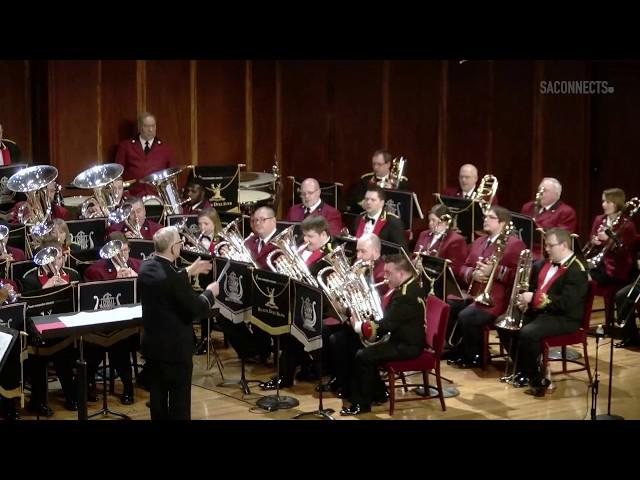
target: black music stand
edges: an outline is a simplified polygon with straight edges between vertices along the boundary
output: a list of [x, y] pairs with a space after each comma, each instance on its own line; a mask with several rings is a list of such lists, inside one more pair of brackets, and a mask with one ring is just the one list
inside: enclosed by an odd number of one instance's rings
[[[287, 396], [280, 396], [279, 392], [280, 378], [279, 368], [280, 366], [279, 356], [280, 350], [280, 334], [276, 338], [276, 349], [277, 353], [275, 358], [276, 364], [276, 394], [262, 397], [256, 403], [257, 406], [265, 410], [270, 411], [293, 408], [299, 405], [299, 401], [295, 398]], [[244, 375], [244, 368], [243, 373]]]
[[[111, 415], [114, 416], [119, 417], [124, 420], [132, 420], [128, 415], [119, 413], [113, 411], [108, 408], [108, 403], [107, 396], [108, 398], [107, 377], [107, 353], [106, 348], [103, 353], [103, 358], [102, 377], [103, 390], [102, 394], [103, 398], [102, 404], [102, 408], [96, 412], [93, 413], [87, 417], [89, 419], [101, 415], [104, 417]], [[84, 380], [80, 380], [86, 385], [87, 381], [86, 376], [86, 366], [85, 368], [85, 376]], [[86, 406], [86, 398], [82, 401]], [[82, 349], [81, 351], [81, 359], [82, 357]], [[86, 387], [85, 390], [86, 393]]]

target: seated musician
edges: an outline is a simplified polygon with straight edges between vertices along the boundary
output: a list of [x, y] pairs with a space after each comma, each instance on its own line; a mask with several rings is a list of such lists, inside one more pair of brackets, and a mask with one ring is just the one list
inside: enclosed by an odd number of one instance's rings
[[[640, 346], [640, 334], [636, 323], [637, 309], [637, 299], [640, 286], [636, 277], [635, 282], [624, 287], [617, 292], [615, 297], [616, 309], [618, 316], [617, 323], [622, 325], [622, 339], [613, 346], [617, 348], [624, 348], [636, 346]], [[629, 315], [626, 319], [620, 317], [626, 302], [632, 302], [629, 311]], [[636, 259], [637, 265], [637, 269], [640, 270], [640, 259]]]
[[[557, 179], [550, 177], [544, 177], [538, 188], [539, 195], [539, 200], [530, 201], [524, 204], [521, 209], [521, 213], [533, 218], [537, 228], [548, 229], [554, 227], [562, 228], [566, 230], [570, 233], [575, 233], [577, 225], [577, 218], [575, 210], [570, 206], [560, 200], [562, 189], [562, 185]], [[539, 236], [534, 234], [534, 239], [532, 247], [533, 257], [536, 261], [542, 257], [542, 247]]]
[[[636, 230], [633, 221], [623, 222], [620, 217], [622, 208], [625, 204], [625, 192], [619, 188], [611, 188], [603, 191], [602, 202], [603, 214], [595, 217], [591, 230], [591, 242], [593, 254], [585, 253], [585, 258], [589, 263], [603, 248], [608, 247], [606, 252], [598, 263], [589, 270], [590, 278], [599, 286], [604, 287], [617, 284], [621, 286], [629, 282], [633, 265], [633, 259], [632, 250], [635, 242]], [[615, 235], [618, 247], [609, 234]]]
[[362, 327], [363, 338], [372, 338], [390, 333], [388, 341], [362, 348], [356, 353], [354, 368], [350, 383], [348, 398], [350, 405], [342, 407], [340, 414], [344, 416], [355, 415], [371, 411], [372, 404], [378, 404], [387, 401], [388, 393], [378, 371], [379, 367], [390, 361], [414, 359], [422, 353], [426, 345], [425, 332], [425, 306], [422, 289], [418, 287], [412, 266], [402, 253], [386, 256], [384, 270], [390, 289], [382, 301], [384, 316], [378, 325], [372, 321], [367, 322]]
[[[8, 392], [17, 389], [20, 385], [20, 341], [18, 339], [10, 351], [6, 352], [4, 367], [0, 372], [0, 387]], [[0, 279], [0, 305], [12, 303], [17, 300], [18, 287], [15, 282], [9, 279]], [[17, 411], [17, 398], [6, 398], [0, 394], [0, 418], [7, 420], [18, 420], [20, 417]], [[10, 322], [8, 327], [18, 330], [23, 330], [24, 326], [22, 323], [18, 324], [14, 322]]]
[[[511, 219], [511, 214], [506, 208], [495, 206], [489, 209], [484, 217], [483, 230], [488, 235], [477, 238], [472, 245], [460, 273], [464, 286], [469, 285], [469, 296], [462, 300], [450, 299], [446, 301], [451, 307], [449, 323], [453, 324], [447, 335], [453, 345], [458, 344], [453, 353], [449, 355], [448, 363], [465, 368], [481, 367], [483, 359], [483, 326], [494, 323], [497, 316], [506, 310], [520, 253], [526, 246], [516, 235], [507, 236], [505, 230]], [[487, 306], [473, 300], [483, 293], [488, 293], [492, 302], [493, 306]], [[492, 261], [494, 253], [499, 258], [496, 266]], [[493, 285], [488, 284], [489, 278], [493, 275]], [[452, 340], [452, 332], [456, 338]], [[501, 247], [502, 254], [498, 253]]]
[[[55, 219], [58, 218], [65, 220], [70, 220], [71, 217], [69, 211], [64, 207], [55, 203], [56, 192], [57, 186], [56, 182], [51, 182], [46, 186], [46, 190], [48, 198], [51, 203], [51, 217]], [[16, 203], [7, 214], [6, 220], [12, 225], [19, 224], [18, 216], [18, 212], [22, 205], [26, 205], [22, 215], [28, 219], [30, 215], [28, 203], [24, 201]]]
[[[376, 185], [382, 188], [393, 188], [389, 181], [389, 176], [391, 167], [392, 157], [391, 153], [385, 150], [376, 150], [372, 157], [372, 167], [373, 171], [362, 175], [352, 191], [347, 204], [347, 210], [353, 213], [358, 213], [362, 211], [364, 207], [362, 204], [363, 199], [368, 187]], [[398, 190], [408, 190], [408, 178], [402, 175]]]
[[[101, 259], [86, 269], [84, 275], [84, 281], [88, 282], [114, 280], [118, 278], [129, 278], [136, 277], [142, 261], [129, 256], [129, 240], [120, 232], [114, 232], [109, 235], [109, 241], [118, 240], [122, 242], [120, 253], [122, 260], [126, 262], [127, 267], [119, 268], [109, 259]], [[109, 360], [110, 364], [114, 366], [123, 384], [123, 393], [120, 399], [123, 404], [132, 404], [134, 399], [134, 392], [132, 379], [130, 354], [131, 348], [131, 338], [126, 338], [114, 344], [108, 348]], [[85, 350], [87, 365], [88, 391], [88, 400], [93, 402], [97, 400], [96, 392], [95, 375], [102, 358], [102, 349], [97, 346], [87, 344]]]
[[451, 261], [451, 269], [458, 282], [461, 282], [460, 271], [467, 255], [467, 246], [464, 237], [450, 228], [450, 222], [441, 221], [443, 215], [449, 215], [449, 210], [445, 205], [437, 204], [431, 208], [428, 216], [429, 224], [429, 229], [421, 232], [414, 248], [414, 252], [421, 252], [429, 255], [447, 259]]
[[[115, 207], [121, 206], [123, 202], [127, 200], [129, 196], [127, 192], [124, 191], [124, 183], [122, 177], [119, 177], [112, 181], [112, 191], [114, 195]], [[95, 205], [90, 206], [88, 210], [89, 213], [94, 216], [101, 216], [103, 215], [101, 210], [97, 204], [93, 204]], [[91, 218], [88, 215], [87, 218]]]
[[[340, 398], [347, 397], [349, 392], [349, 382], [352, 377], [354, 365], [355, 354], [362, 346], [359, 336], [350, 324], [345, 323], [329, 335], [328, 353], [335, 375], [329, 382], [327, 386], [330, 390], [336, 392]], [[361, 261], [373, 262], [373, 270], [368, 272], [372, 275], [372, 283], [378, 284], [384, 281], [384, 262], [381, 256], [381, 244], [379, 238], [374, 234], [365, 234], [357, 240], [356, 249], [356, 261]], [[376, 287], [381, 299], [388, 289], [387, 283]]]
[[243, 242], [251, 254], [253, 259], [260, 268], [265, 269], [269, 269], [266, 261], [267, 255], [276, 247], [269, 242], [276, 233], [276, 217], [274, 207], [267, 205], [263, 205], [255, 210], [251, 218], [251, 224], [252, 234], [247, 237]]
[[406, 243], [403, 223], [397, 216], [385, 210], [386, 193], [376, 185], [368, 186], [364, 198], [364, 211], [356, 221], [353, 228], [356, 238], [360, 237], [365, 233], [374, 233], [382, 240], [394, 243], [399, 245], [405, 247]]
[[221, 221], [217, 212], [214, 207], [206, 207], [199, 211], [197, 219], [200, 232], [199, 240], [203, 247], [207, 249], [210, 253], [214, 253], [215, 241], [215, 237], [219, 234], [222, 229]]
[[[458, 180], [460, 185], [446, 187], [442, 194], [443, 196], [458, 197], [469, 199], [473, 198], [476, 192], [478, 181], [478, 171], [476, 166], [472, 164], [465, 164], [460, 167]], [[497, 205], [498, 203], [497, 194], [493, 198], [492, 205]]]
[[319, 215], [324, 217], [330, 225], [330, 234], [334, 236], [339, 235], [342, 228], [342, 220], [341, 213], [335, 208], [327, 204], [321, 200], [321, 191], [320, 186], [317, 180], [313, 178], [307, 178], [300, 184], [300, 196], [303, 203], [296, 204], [289, 208], [286, 217], [286, 221], [296, 222], [300, 222], [310, 215]]
[[[130, 215], [128, 219], [121, 223], [112, 225], [107, 230], [107, 235], [115, 231], [121, 231], [127, 238], [136, 239], [152, 240], [153, 234], [161, 228], [161, 225], [151, 220], [146, 218], [146, 209], [144, 204], [140, 198], [131, 196], [127, 199], [126, 203], [132, 206]], [[134, 231], [139, 228], [139, 235]]]
[[[46, 416], [53, 415], [53, 411], [46, 404], [46, 369], [49, 360], [53, 360], [57, 375], [60, 381], [65, 398], [65, 408], [69, 410], [77, 410], [77, 392], [76, 381], [72, 372], [77, 356], [73, 348], [69, 346], [49, 357], [29, 356], [32, 392], [30, 401], [26, 408], [31, 412], [37, 412], [41, 415]], [[26, 272], [22, 278], [23, 292], [31, 292], [63, 285], [79, 281], [80, 277], [77, 271], [67, 267], [63, 267], [64, 261], [63, 246], [58, 242], [44, 242], [41, 248], [56, 247], [60, 252], [54, 261], [55, 268], [58, 274], [47, 272], [40, 267], [36, 267]]]
[[206, 192], [202, 184], [196, 179], [192, 178], [186, 186], [186, 195], [188, 199], [188, 203], [183, 206], [184, 214], [192, 214], [200, 212], [204, 209], [211, 208], [211, 205], [206, 198]]
[[550, 382], [540, 367], [539, 358], [542, 353], [542, 341], [545, 337], [572, 333], [577, 331], [581, 326], [588, 287], [588, 278], [585, 264], [579, 260], [571, 249], [571, 238], [568, 231], [560, 228], [551, 228], [545, 234], [545, 247], [549, 260], [545, 262], [534, 262], [530, 283], [530, 291], [519, 294], [517, 298], [517, 306], [525, 312], [522, 330], [513, 330], [497, 329], [501, 342], [508, 349], [511, 343], [510, 355], [515, 359], [517, 351], [517, 373], [512, 382], [515, 387], [531, 386], [527, 393], [543, 397]]
[[[278, 381], [282, 389], [293, 385], [294, 375], [299, 364], [302, 368], [295, 378], [301, 381], [311, 381], [317, 379], [317, 363], [309, 358], [309, 355], [304, 352], [303, 345], [289, 333], [281, 336], [280, 378], [274, 377], [268, 381], [260, 384], [260, 388], [264, 390], [276, 389]], [[309, 244], [300, 254], [311, 274], [315, 277], [320, 269], [329, 265], [322, 259], [325, 255], [333, 250], [328, 224], [325, 218], [320, 216], [310, 216], [302, 222], [301, 227], [305, 243]], [[326, 316], [323, 320], [323, 329], [322, 333], [324, 346], [328, 345], [328, 337], [332, 332], [332, 328], [338, 327], [340, 322], [333, 318]]]

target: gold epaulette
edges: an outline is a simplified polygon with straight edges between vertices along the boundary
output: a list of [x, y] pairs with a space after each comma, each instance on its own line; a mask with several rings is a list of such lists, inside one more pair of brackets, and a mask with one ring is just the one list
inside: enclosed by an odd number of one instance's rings
[[3, 142], [7, 142], [11, 143], [15, 145], [17, 145], [17, 143], [15, 141], [5, 138], [2, 139]]
[[373, 176], [374, 174], [374, 172], [369, 172], [364, 174], [359, 178], [363, 179], [368, 176]]
[[399, 219], [401, 218], [397, 215], [391, 212], [387, 211], [386, 212], [387, 216], [392, 216]]
[[403, 283], [402, 288], [400, 291], [402, 295], [406, 295], [406, 290], [409, 285], [410, 284], [414, 282], [416, 278], [414, 276], [404, 284]]

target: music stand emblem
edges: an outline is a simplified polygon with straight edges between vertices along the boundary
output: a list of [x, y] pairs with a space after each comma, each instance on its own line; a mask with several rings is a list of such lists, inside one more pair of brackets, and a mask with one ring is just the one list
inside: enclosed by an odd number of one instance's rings
[[303, 327], [310, 331], [314, 332], [317, 319], [315, 308], [316, 302], [309, 299], [309, 297], [305, 297], [302, 303], [301, 308], [301, 316], [303, 320]]
[[270, 298], [269, 299], [265, 304], [266, 307], [277, 310], [279, 309], [277, 305], [275, 303], [275, 288], [267, 288], [268, 294], [266, 295]]
[[211, 184], [211, 186], [206, 188], [213, 193], [213, 196], [208, 200], [212, 201], [216, 201], [218, 202], [225, 201], [225, 196], [224, 198], [221, 194], [221, 183], [217, 183], [219, 184]]
[[93, 239], [94, 232], [92, 231], [87, 235], [84, 231], [80, 230], [75, 235], [71, 234], [71, 242], [80, 246], [82, 250], [94, 249], [95, 245]]
[[114, 297], [111, 293], [107, 292], [101, 298], [94, 295], [93, 298], [95, 302], [94, 310], [109, 310], [121, 305], [120, 300], [121, 293], [119, 293]]
[[226, 296], [225, 300], [236, 303], [242, 305], [243, 290], [241, 280], [242, 282], [242, 274], [239, 278], [234, 271], [229, 274], [225, 276], [224, 289]]

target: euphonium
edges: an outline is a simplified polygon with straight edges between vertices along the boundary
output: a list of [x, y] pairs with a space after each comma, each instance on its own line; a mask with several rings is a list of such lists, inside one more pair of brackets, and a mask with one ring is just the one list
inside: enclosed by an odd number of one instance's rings
[[115, 180], [121, 177], [123, 170], [122, 165], [116, 164], [106, 164], [104, 165], [97, 165], [82, 172], [74, 179], [73, 185], [79, 188], [86, 189], [92, 188], [94, 192], [94, 196], [86, 200], [81, 206], [81, 218], [107, 217], [109, 224], [120, 223], [124, 220], [122, 209], [118, 208], [121, 198], [122, 193], [115, 184]]
[[142, 239], [143, 237], [141, 233], [141, 226], [139, 223], [137, 216], [134, 215], [133, 223], [130, 219], [131, 213], [133, 206], [130, 204], [126, 204], [121, 210], [124, 223], [134, 235], [133, 239]]
[[532, 255], [530, 250], [524, 249], [520, 254], [516, 272], [516, 275], [512, 289], [510, 300], [506, 313], [499, 316], [495, 324], [496, 328], [511, 330], [520, 330], [522, 327], [523, 317], [523, 313], [517, 305], [517, 298], [520, 293], [528, 291], [531, 273], [532, 263]]
[[485, 214], [490, 208], [498, 188], [499, 183], [497, 178], [492, 175], [486, 175], [482, 178], [478, 187], [474, 193], [472, 199], [480, 204], [482, 210]]
[[[177, 184], [178, 176], [184, 169], [179, 167], [172, 167], [151, 174], [139, 180], [140, 182], [152, 184], [157, 190], [160, 197], [159, 199], [164, 208], [164, 213], [178, 215], [183, 214], [182, 205], [186, 204], [189, 200], [182, 200]], [[142, 203], [150, 198], [159, 198], [155, 196], [145, 196]]]
[[35, 237], [41, 237], [50, 232], [53, 227], [53, 223], [51, 217], [52, 206], [47, 189], [48, 185], [55, 181], [58, 175], [58, 171], [55, 167], [47, 165], [39, 165], [25, 168], [17, 172], [11, 176], [7, 183], [8, 189], [14, 192], [26, 193], [27, 202], [20, 207], [18, 211], [18, 221], [23, 224], [32, 226], [30, 233]]
[[[307, 247], [307, 243], [297, 248], [293, 232], [295, 225], [291, 225], [275, 236], [271, 239], [270, 243], [278, 247], [267, 255], [266, 261], [271, 270], [278, 273], [289, 276], [297, 280], [306, 282], [308, 284], [318, 288], [318, 283], [316, 279], [310, 272], [305, 262], [301, 256], [301, 252]], [[277, 254], [278, 258], [274, 259]]]
[[389, 188], [398, 189], [401, 182], [406, 165], [407, 159], [401, 156], [393, 159], [391, 165], [389, 173], [389, 182], [392, 187]]
[[[224, 240], [215, 244], [214, 251], [214, 255], [219, 256], [233, 260], [252, 264], [254, 267], [258, 268], [258, 266], [254, 260], [250, 252], [244, 244], [244, 239], [238, 229], [239, 222], [242, 221], [242, 217], [240, 217], [230, 223], [217, 235]], [[228, 247], [224, 255], [222, 254], [221, 249], [224, 246]]]
[[187, 225], [188, 218], [185, 217], [177, 223], [175, 225], [179, 233], [186, 241], [183, 248], [186, 250], [194, 252], [200, 254], [210, 254], [209, 250], [203, 246], [200, 241], [203, 235], [202, 233], [197, 239], [191, 234], [190, 230]]
[[121, 240], [113, 240], [108, 242], [101, 248], [99, 253], [101, 258], [111, 260], [115, 267], [117, 271], [123, 268], [129, 268], [125, 259], [121, 252], [123, 244]]
[[54, 246], [50, 246], [40, 250], [33, 258], [33, 262], [37, 265], [42, 268], [45, 273], [50, 274], [54, 276], [58, 276], [60, 274], [60, 270], [55, 263], [56, 258], [62, 254], [60, 249]]
[[492, 270], [486, 283], [474, 281], [470, 282], [468, 293], [474, 296], [474, 301], [483, 305], [492, 307], [494, 305], [491, 294], [496, 273], [503, 256], [509, 236], [512, 234], [514, 227], [512, 222], [509, 222], [498, 236], [495, 242], [496, 246], [492, 254], [488, 260], [492, 265]]

